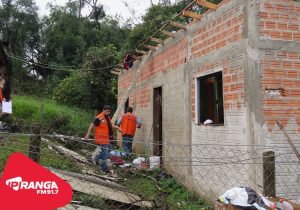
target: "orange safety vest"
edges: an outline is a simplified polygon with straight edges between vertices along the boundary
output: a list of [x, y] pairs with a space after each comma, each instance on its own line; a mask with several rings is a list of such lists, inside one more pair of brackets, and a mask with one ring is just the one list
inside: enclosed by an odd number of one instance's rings
[[125, 114], [122, 117], [121, 128], [123, 132], [122, 131], [122, 135], [129, 135], [133, 137], [135, 133], [136, 129], [136, 122], [137, 120], [136, 116], [129, 112]]
[[98, 126], [95, 126], [94, 139], [95, 143], [98, 144], [109, 144], [109, 128], [105, 117], [103, 112], [100, 114], [96, 116], [98, 117], [95, 117], [100, 119], [100, 122]]

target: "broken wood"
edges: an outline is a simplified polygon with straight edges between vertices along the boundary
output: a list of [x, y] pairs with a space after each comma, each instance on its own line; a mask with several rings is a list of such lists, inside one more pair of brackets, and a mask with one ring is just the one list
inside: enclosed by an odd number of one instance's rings
[[136, 50], [135, 52], [140, 55], [146, 55], [148, 53], [146, 51], [140, 50]]
[[121, 74], [119, 73], [121, 72], [117, 71], [112, 70], [111, 73], [117, 75]]
[[183, 11], [182, 15], [186, 17], [189, 17], [194, 19], [199, 20], [201, 19], [201, 15], [190, 11]]
[[83, 180], [87, 182], [101, 185], [114, 189], [116, 189], [122, 191], [126, 191], [126, 188], [123, 186], [119, 184], [115, 183], [111, 181], [107, 181], [93, 176], [87, 175], [66, 171], [55, 169], [51, 169], [53, 168], [49, 169], [54, 173], [57, 174], [61, 174], [76, 178]]
[[143, 56], [138, 55], [134, 54], [132, 54], [132, 57], [136, 60], [141, 60]]
[[53, 171], [56, 175], [65, 180], [70, 184], [73, 190], [84, 193], [88, 194], [102, 197], [102, 198], [111, 200], [136, 206], [145, 207], [151, 208], [153, 205], [153, 203], [149, 201], [144, 201], [137, 195], [109, 187], [101, 184], [97, 184], [90, 182], [85, 181], [79, 178], [64, 174], [55, 170], [56, 171]]
[[142, 46], [144, 47], [151, 50], [156, 50], [156, 47], [154, 46], [145, 44], [145, 45]]
[[159, 44], [163, 44], [164, 42], [164, 41], [158, 38], [152, 37], [151, 36], [150, 40]]
[[119, 178], [115, 178], [102, 175], [96, 174], [92, 172], [85, 172], [85, 174], [97, 177], [99, 178], [108, 180], [116, 182], [117, 181], [122, 180], [124, 179]]
[[44, 138], [42, 138], [42, 141], [46, 143], [50, 146], [55, 150], [61, 154], [71, 159], [76, 160], [82, 163], [84, 163], [90, 165], [90, 163], [87, 158], [81, 155], [80, 154], [66, 148], [60, 145], [56, 145], [48, 140]]
[[171, 25], [178, 28], [185, 30], [186, 30], [186, 26], [181, 23], [172, 21], [170, 21], [170, 25]]
[[197, 4], [203, 7], [205, 7], [211, 9], [216, 10], [218, 6], [216, 6], [218, 5], [210, 2], [205, 1], [207, 0], [197, 0], [196, 3]]
[[68, 205], [64, 207], [58, 208], [58, 210], [97, 210], [97, 209], [86, 206], [71, 204]]
[[171, 32], [165, 30], [161, 30], [161, 33], [167, 36], [169, 36], [175, 38], [175, 34]]
[[120, 72], [122, 72], [123, 69], [119, 68], [115, 68], [114, 70], [113, 68], [113, 71]]
[[115, 67], [118, 68], [123, 69], [123, 65], [121, 64], [119, 64]]

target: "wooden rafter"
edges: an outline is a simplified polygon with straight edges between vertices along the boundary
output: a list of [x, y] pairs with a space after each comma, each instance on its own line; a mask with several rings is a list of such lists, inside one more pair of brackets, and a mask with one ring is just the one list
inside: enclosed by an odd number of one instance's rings
[[120, 68], [123, 69], [123, 65], [122, 64], [118, 64], [116, 67], [116, 68]]
[[159, 44], [163, 44], [164, 42], [164, 41], [158, 38], [152, 37], [151, 36], [150, 40]]
[[119, 75], [121, 73], [113, 70], [112, 69], [111, 73], [117, 75]]
[[201, 15], [190, 11], [183, 11], [182, 15], [186, 17], [189, 17], [194, 19], [199, 20], [201, 19]]
[[152, 50], [156, 50], [156, 47], [151, 45], [144, 44], [143, 46], [148, 49]]
[[180, 28], [184, 30], [186, 30], [186, 29], [185, 25], [182, 24], [178, 22], [171, 21], [170, 24], [171, 25], [175, 27]]
[[216, 10], [217, 8], [217, 4], [211, 3], [212, 2], [207, 2], [207, 0], [197, 0], [196, 3], [201, 6], [204, 7], [206, 7], [210, 9]]
[[175, 38], [175, 34], [171, 32], [165, 30], [161, 30], [161, 33], [167, 36], [169, 36]]
[[137, 60], [143, 59], [141, 58], [144, 57], [139, 55], [133, 54], [132, 54], [132, 57]]
[[123, 68], [116, 68], [112, 70], [117, 71], [119, 72], [123, 70]]
[[145, 51], [141, 50], [137, 50], [134, 52], [140, 55], [146, 55], [148, 53]]

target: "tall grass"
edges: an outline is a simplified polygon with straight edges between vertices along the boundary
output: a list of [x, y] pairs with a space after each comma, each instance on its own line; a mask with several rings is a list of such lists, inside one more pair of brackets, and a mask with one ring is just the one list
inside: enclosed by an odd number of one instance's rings
[[76, 108], [72, 108], [62, 105], [60, 105], [52, 101], [44, 99], [40, 99], [27, 96], [16, 96], [16, 94], [13, 98], [13, 114], [9, 117], [12, 124], [17, 124], [21, 128], [24, 126], [29, 126], [33, 124], [40, 123], [42, 127], [45, 132], [54, 132], [68, 134], [78, 136], [83, 136], [86, 132], [90, 123], [92, 122], [93, 118], [93, 111], [89, 110], [83, 110]]

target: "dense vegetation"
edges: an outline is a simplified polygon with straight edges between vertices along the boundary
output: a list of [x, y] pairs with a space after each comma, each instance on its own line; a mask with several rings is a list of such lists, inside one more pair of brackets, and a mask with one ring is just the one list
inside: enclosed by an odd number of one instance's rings
[[[50, 5], [50, 14], [41, 18], [38, 14], [38, 9], [34, 0], [1, 0], [0, 9], [0, 36], [3, 41], [11, 41], [12, 47], [14, 78], [13, 92], [18, 95], [30, 95], [35, 97], [52, 99], [64, 105], [73, 106], [89, 110], [101, 108], [104, 103], [116, 105], [117, 85], [116, 77], [110, 73], [111, 67], [122, 60], [126, 52], [136, 48], [139, 44], [185, 7], [192, 0], [177, 0], [175, 4], [171, 4], [169, 0], [160, 0], [159, 4], [151, 6], [142, 18], [142, 23], [135, 24], [134, 16], [120, 25], [120, 17], [107, 16], [101, 5], [98, 1], [84, 0], [86, 1], [71, 0], [64, 6]], [[81, 12], [83, 7], [93, 7], [92, 13], [84, 17]], [[189, 21], [182, 17], [180, 21]], [[213, 3], [221, 0], [212, 0]]]

